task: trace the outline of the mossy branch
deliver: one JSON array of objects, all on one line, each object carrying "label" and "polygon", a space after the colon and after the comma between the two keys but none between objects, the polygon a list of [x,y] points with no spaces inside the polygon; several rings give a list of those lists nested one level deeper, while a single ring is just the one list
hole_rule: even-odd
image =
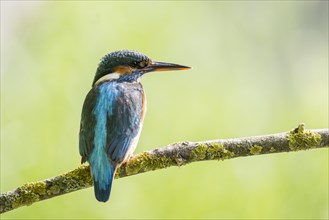
[{"label": "mossy branch", "polygon": [[[184,142],[171,144],[166,147],[140,153],[131,158],[128,163],[121,166],[117,171],[116,178],[120,178],[154,170],[166,168],[172,166],[180,166],[197,161],[214,160],[222,160],[240,157],[285,152],[305,150],[315,148],[320,148],[329,147],[329,133],[328,129],[304,130],[304,124],[300,124],[297,128],[289,132],[269,135],[251,137],[231,139],[196,142]],[[93,183],[88,165],[81,165],[80,167],[67,173],[45,180],[26,184],[14,190],[0,194],[0,214],[23,206],[30,205],[36,202],[86,188],[91,187]]]}]

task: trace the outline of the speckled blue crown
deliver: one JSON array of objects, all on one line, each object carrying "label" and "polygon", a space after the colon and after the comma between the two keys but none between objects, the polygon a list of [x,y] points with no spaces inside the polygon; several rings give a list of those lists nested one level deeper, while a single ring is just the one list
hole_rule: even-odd
[{"label": "speckled blue crown", "polygon": [[97,69],[93,83],[93,84],[99,79],[103,76],[112,72],[115,67],[120,66],[129,66],[135,68],[137,68],[140,62],[145,61],[149,62],[151,60],[147,56],[142,53],[136,51],[128,50],[121,50],[119,51],[111,52],[103,57],[100,62]]}]

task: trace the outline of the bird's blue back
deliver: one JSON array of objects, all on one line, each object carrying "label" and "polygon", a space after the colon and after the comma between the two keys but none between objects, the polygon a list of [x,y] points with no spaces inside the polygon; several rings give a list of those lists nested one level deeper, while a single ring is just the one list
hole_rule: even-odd
[{"label": "bird's blue back", "polygon": [[144,95],[141,83],[121,82],[115,80],[102,83],[93,87],[88,94],[84,103],[80,128],[80,139],[79,148],[83,163],[86,159],[90,164],[95,186],[95,194],[97,199],[104,202],[108,200],[110,192],[114,173],[118,165],[124,162],[127,153],[132,145],[133,140],[138,134],[141,128],[143,120],[143,111]]}]

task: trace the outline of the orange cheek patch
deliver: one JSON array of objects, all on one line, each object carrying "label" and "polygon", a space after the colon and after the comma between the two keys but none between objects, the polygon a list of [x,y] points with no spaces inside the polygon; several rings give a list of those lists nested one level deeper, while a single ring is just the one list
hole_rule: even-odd
[{"label": "orange cheek patch", "polygon": [[131,74],[132,70],[130,67],[124,66],[118,66],[114,68],[114,72],[119,73],[117,74],[124,75]]}]

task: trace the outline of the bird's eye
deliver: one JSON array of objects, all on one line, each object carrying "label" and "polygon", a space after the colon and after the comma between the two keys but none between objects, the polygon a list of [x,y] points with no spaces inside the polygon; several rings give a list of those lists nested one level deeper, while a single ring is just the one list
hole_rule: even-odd
[{"label": "bird's eye", "polygon": [[147,64],[143,61],[139,63],[139,67],[142,68],[144,68],[146,65]]}]

